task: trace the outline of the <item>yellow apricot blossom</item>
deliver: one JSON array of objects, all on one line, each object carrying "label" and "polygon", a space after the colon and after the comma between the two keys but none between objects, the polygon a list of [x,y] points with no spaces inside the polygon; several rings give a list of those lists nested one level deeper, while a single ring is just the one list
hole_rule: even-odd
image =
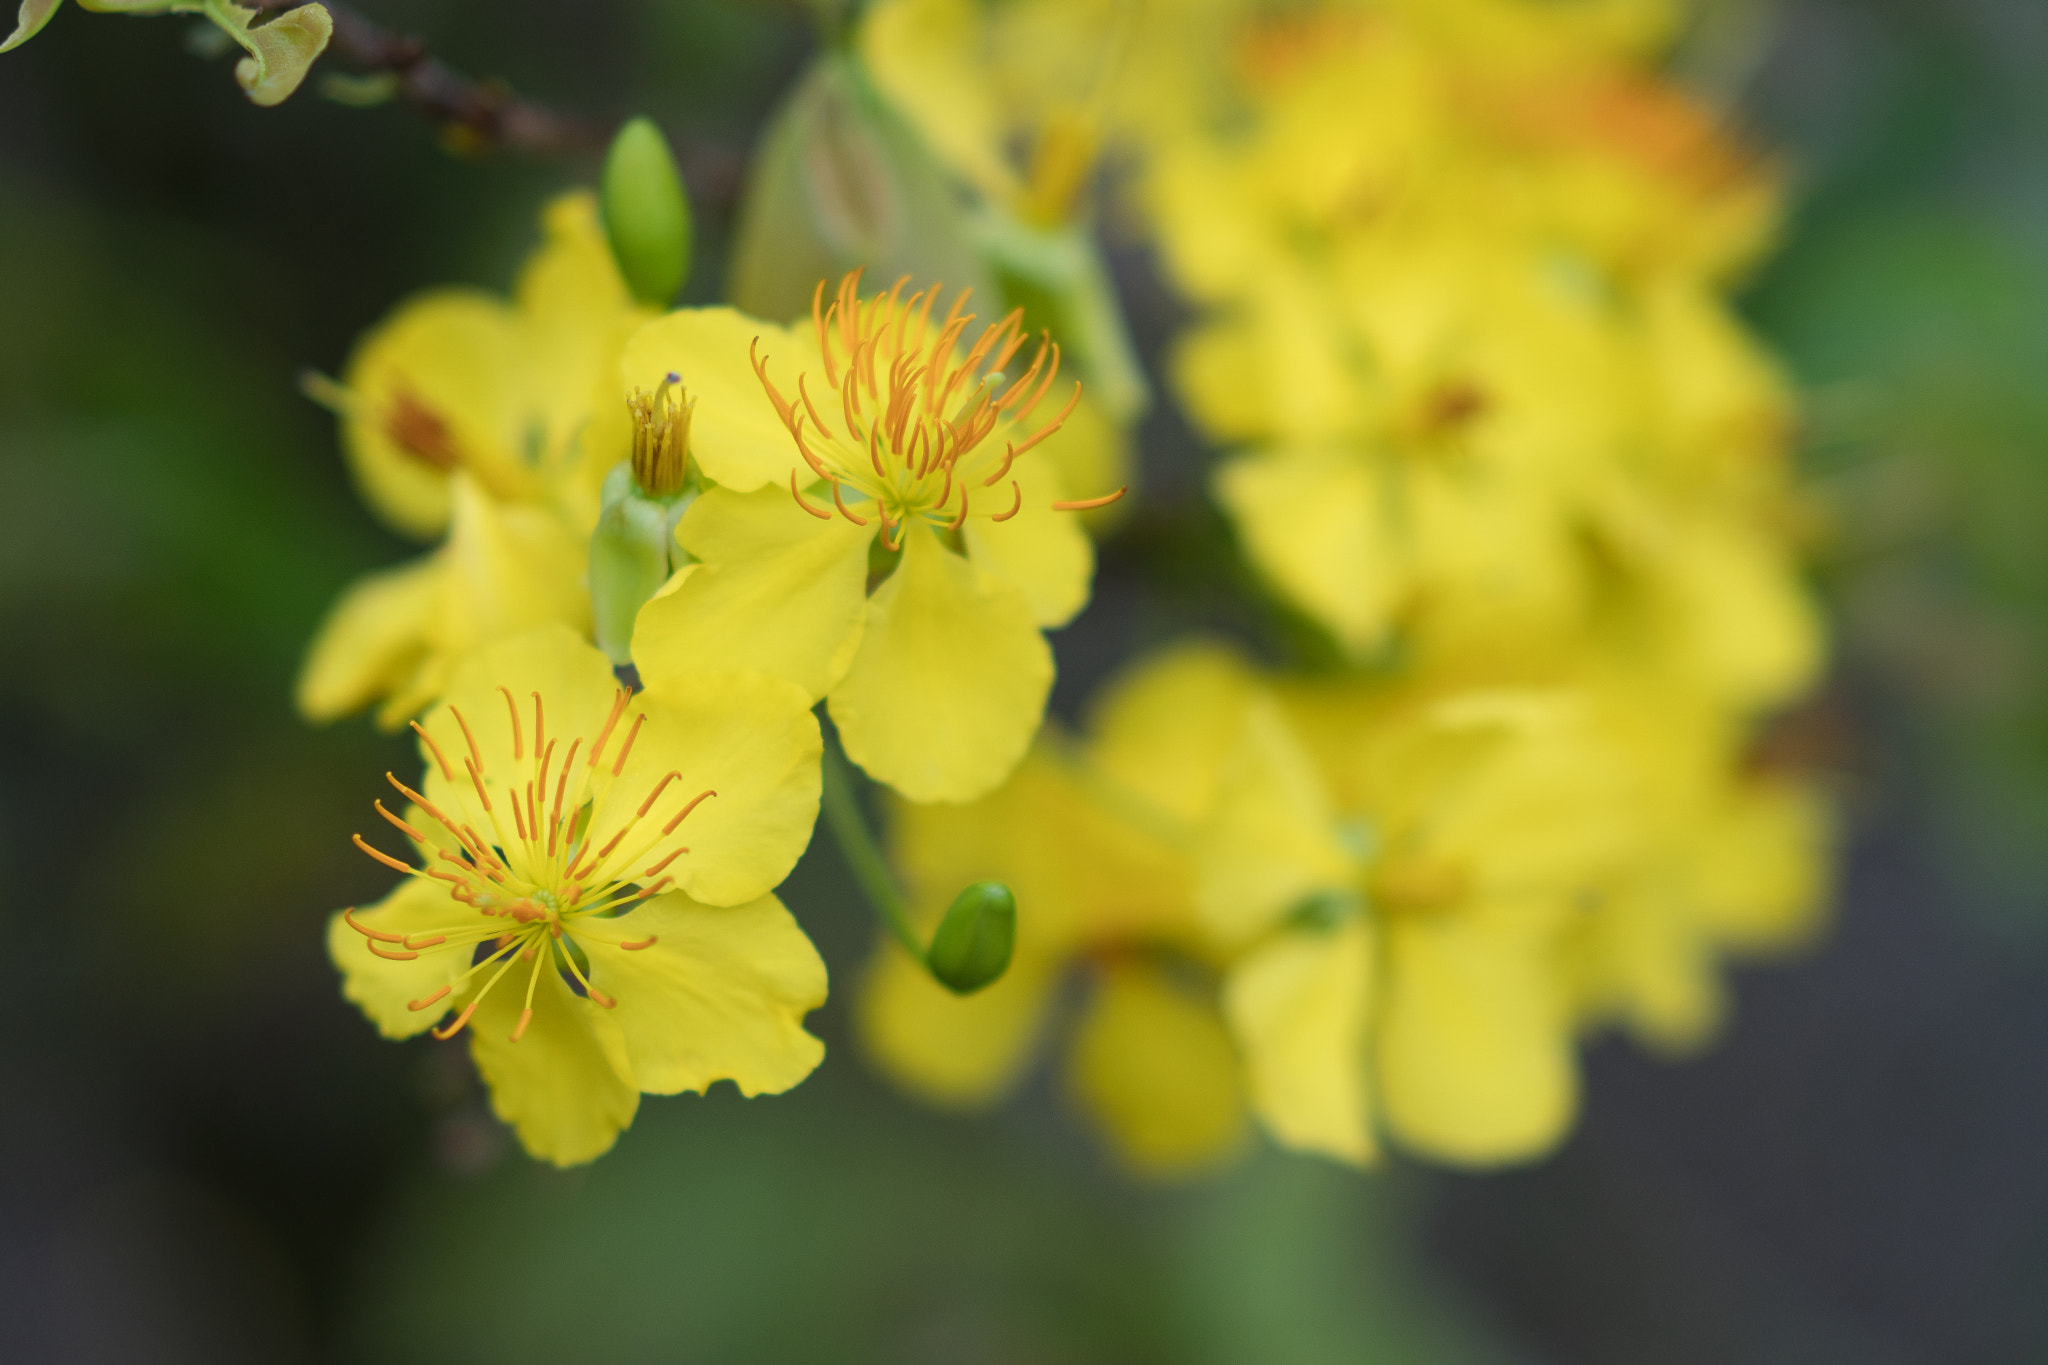
[{"label": "yellow apricot blossom", "polygon": [[[988,877],[1009,883],[1022,908],[1012,966],[995,984],[964,998],[947,992],[891,941],[881,941],[857,1002],[856,1023],[877,1066],[914,1094],[943,1107],[970,1110],[989,1106],[1016,1088],[1038,1050],[1061,985],[1078,974],[1087,986],[1066,1051],[1066,1087],[1076,1104],[1096,1120],[1126,1163],[1144,1174],[1173,1177],[1209,1169],[1239,1147],[1245,1124],[1237,1061],[1218,1010],[1216,950],[1195,915],[1185,824],[1176,798],[1162,804],[1147,793],[1154,772],[1175,757],[1155,744],[1169,732],[1147,724],[1148,667],[1143,665],[1106,697],[1094,738],[1080,744],[1050,730],[1003,786],[977,802],[957,806],[896,803],[892,842],[921,924],[935,924],[960,886]],[[1127,761],[1141,776],[1135,785],[1118,776]]]},{"label": "yellow apricot blossom", "polygon": [[686,691],[626,693],[601,652],[554,624],[500,640],[475,653],[450,682],[444,703],[415,725],[426,774],[418,789],[390,778],[406,806],[377,812],[410,845],[417,867],[362,840],[357,845],[409,879],[376,907],[341,912],[329,923],[328,950],[342,973],[344,994],[389,1038],[469,1032],[471,1052],[499,1113],[533,1156],[565,1166],[592,1160],[609,1148],[636,1112],[639,1093],[672,1094],[731,1078],[745,1095],[782,1092],[805,1078],[824,1052],[801,1019],[826,998],[826,972],[813,947],[772,893],[806,846],[819,801],[820,734],[802,692],[785,681],[757,676],[699,676]]},{"label": "yellow apricot blossom", "polygon": [[[1108,504],[1124,492],[1070,500],[1054,467],[1040,458],[1080,399],[1078,384],[1058,398],[1059,346],[1043,339],[1017,373],[1026,341],[1014,313],[964,343],[972,318],[961,295],[935,320],[939,289],[859,297],[857,272],[844,278],[828,307],[820,282],[809,335],[755,324],[725,310],[677,313],[643,328],[626,350],[626,371],[675,373],[699,400],[691,437],[700,466],[715,483],[681,518],[676,538],[694,559],[640,612],[633,651],[644,678],[671,682],[701,671],[755,670],[786,676],[828,703],[850,759],[915,801],[968,801],[996,787],[1021,759],[1039,725],[1054,666],[1041,630],[1066,624],[1087,602],[1094,565],[1091,541],[1067,513]],[[758,394],[750,407],[733,396],[737,338],[752,326],[744,351]]]},{"label": "yellow apricot blossom", "polygon": [[370,575],[347,590],[331,610],[308,652],[296,689],[300,712],[313,721],[331,720],[376,705],[379,724],[393,729],[434,699],[468,651],[499,636],[554,620],[586,634],[591,626],[585,567],[602,478],[630,442],[630,431],[592,423],[594,406],[613,404],[610,377],[625,336],[648,315],[624,291],[588,193],[572,193],[553,201],[543,213],[544,243],[525,266],[512,304],[479,290],[433,290],[408,302],[360,342],[338,386],[317,379],[308,387],[341,415],[344,449],[363,495],[377,514],[400,533],[445,542],[411,563]]}]

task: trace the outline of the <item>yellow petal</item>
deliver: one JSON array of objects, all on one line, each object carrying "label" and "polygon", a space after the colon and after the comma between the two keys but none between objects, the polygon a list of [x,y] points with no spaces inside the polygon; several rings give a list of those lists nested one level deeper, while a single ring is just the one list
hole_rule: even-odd
[{"label": "yellow petal", "polygon": [[1700,824],[1691,872],[1700,919],[1725,943],[1752,949],[1800,943],[1816,931],[1827,905],[1832,829],[1829,805],[1817,790],[1791,782],[1758,781],[1729,794],[1714,813]]},{"label": "yellow petal", "polygon": [[586,756],[610,713],[619,686],[604,655],[566,627],[549,624],[500,639],[470,655],[452,678],[443,702],[420,722],[451,766],[453,778],[443,774],[430,747],[420,745],[428,798],[450,813],[464,808],[461,794],[474,792],[463,765],[474,736],[487,790],[498,796],[533,774],[536,731],[536,691],[541,697],[540,717],[549,742],[558,743],[565,763],[570,744],[580,736]]},{"label": "yellow petal", "polygon": [[[1052,511],[1052,504],[1065,496],[1057,473],[1049,468],[1017,474],[1018,488],[975,489],[988,502],[978,505],[963,527],[964,544],[973,563],[1020,591],[1031,606],[1037,624],[1048,629],[1065,625],[1087,602],[1094,569],[1093,545],[1074,513]],[[1016,500],[1018,514],[996,523],[979,513],[1001,514]]]},{"label": "yellow petal", "polygon": [[1124,789],[1190,825],[1210,817],[1219,795],[1226,767],[1242,741],[1246,709],[1256,684],[1248,667],[1232,649],[1215,643],[1174,645],[1131,668],[1108,687],[1096,702],[1087,757],[1092,765]]},{"label": "yellow petal", "polygon": [[[514,1130],[528,1154],[562,1167],[590,1162],[608,1150],[635,1115],[639,1100],[620,1027],[608,1012],[572,991],[552,962],[516,962],[485,998],[468,1026],[472,1058],[490,1090],[493,1111]],[[540,967],[533,995],[534,1016],[519,1043],[509,1041],[519,1020],[535,965]],[[495,966],[478,975],[487,980]]]},{"label": "yellow petal", "polygon": [[727,908],[707,907],[677,892],[648,901],[617,921],[596,921],[592,932],[658,940],[652,947],[634,952],[585,940],[594,986],[616,999],[615,1017],[638,1088],[657,1095],[704,1090],[715,1080],[731,1079],[745,1096],[786,1091],[808,1076],[823,1057],[824,1045],[802,1027],[803,1016],[826,1001],[826,967],[796,922],[772,894]]},{"label": "yellow petal", "polygon": [[1276,701],[1261,692],[1248,705],[1241,747],[1226,768],[1222,793],[1215,812],[1198,837],[1195,856],[1198,908],[1206,924],[1225,944],[1243,943],[1270,927],[1310,893],[1352,887],[1359,877],[1355,859],[1335,840],[1336,814],[1306,752],[1289,729]]},{"label": "yellow petal", "polygon": [[454,668],[473,651],[496,640],[543,624],[559,623],[580,634],[588,632],[590,611],[584,580],[588,550],[551,509],[535,504],[502,504],[488,495],[464,474],[451,479],[455,511],[449,539],[440,554],[444,570],[439,614],[431,637],[433,649],[406,693],[396,693],[379,712],[379,722],[395,729],[422,704],[439,696]]},{"label": "yellow petal", "polygon": [[979,13],[968,0],[890,0],[872,7],[859,27],[859,48],[864,64],[891,103],[913,124],[938,157],[992,200],[1005,203],[1018,187],[1006,160],[1001,110],[978,57]]},{"label": "yellow petal", "polygon": [[821,362],[807,324],[790,330],[725,307],[678,310],[644,325],[627,342],[621,362],[622,397],[637,387],[652,391],[668,373],[676,373],[696,405],[691,424],[691,452],[705,474],[723,487],[741,493],[787,483],[792,469],[802,469],[802,459],[791,435],[778,416],[750,361],[750,347],[759,339],[758,353],[767,359],[769,377],[789,402],[798,403],[797,375],[808,370],[810,391],[815,401],[833,401],[818,386],[822,378]]},{"label": "yellow petal", "polygon": [[392,569],[370,574],[350,586],[330,609],[309,649],[296,685],[296,702],[302,717],[321,724],[358,711],[404,685],[428,650],[431,630],[437,619],[444,575],[440,556],[429,555]]},{"label": "yellow petal", "polygon": [[916,801],[967,801],[993,789],[1014,769],[1038,728],[1053,675],[1053,658],[1022,595],[943,546],[925,525],[907,528],[901,565],[872,597],[862,641],[846,676],[830,695],[830,709],[849,756],[872,776]]},{"label": "yellow petal", "polygon": [[845,673],[858,645],[867,608],[865,589],[869,545],[875,532],[838,519],[823,522],[798,510],[787,489],[768,488],[747,495],[714,488],[694,502],[677,530],[682,545],[704,563],[685,567],[665,590],[643,607],[635,625],[633,650],[642,677],[650,686],[669,685],[701,672],[757,672],[789,679],[814,699],[823,696]]},{"label": "yellow petal", "polygon": [[[596,406],[609,403],[622,415],[625,403],[616,383],[618,359],[629,336],[653,314],[633,302],[621,278],[600,220],[595,197],[580,189],[557,197],[542,211],[544,242],[522,269],[516,292],[528,369],[526,404],[541,426],[544,461],[552,470],[567,460]],[[586,471],[600,481],[605,470]]]},{"label": "yellow petal", "polygon": [[[469,953],[458,950],[426,950],[411,960],[394,960],[371,953],[368,939],[337,914],[328,921],[327,942],[328,955],[343,975],[343,995],[363,1010],[384,1037],[398,1039],[413,1036],[436,1024],[448,1010],[446,1003],[413,1012],[406,1006],[457,980],[469,966]],[[476,912],[452,900],[445,883],[408,877],[382,903],[354,912],[353,918],[365,927],[387,934],[431,936],[457,926],[466,928],[477,919]],[[387,951],[405,951],[389,942],[377,945]]]},{"label": "yellow petal", "polygon": [[1224,985],[1224,1011],[1243,1058],[1252,1108],[1272,1136],[1283,1145],[1363,1165],[1377,1158],[1366,1081],[1366,1050],[1374,954],[1369,927],[1356,916],[1330,932],[1289,931],[1249,952],[1231,971]]},{"label": "yellow petal", "polygon": [[643,715],[645,722],[614,785],[624,799],[610,801],[590,837],[601,847],[631,818],[638,799],[674,773],[648,823],[662,819],[702,792],[716,792],[696,806],[671,834],[659,837],[644,853],[648,867],[661,863],[677,848],[688,848],[666,867],[680,889],[700,901],[720,907],[755,901],[786,877],[809,841],[819,804],[821,740],[809,698],[795,684],[762,675],[705,675],[639,693],[622,726]]},{"label": "yellow petal", "polygon": [[967,997],[957,996],[940,986],[892,940],[881,944],[866,973],[855,1004],[854,1019],[865,1052],[876,1067],[902,1087],[932,1103],[961,1109],[989,1105],[1006,1094],[1021,1076],[1034,1051],[1054,975],[1049,962],[1018,959],[996,983]]},{"label": "yellow petal", "polygon": [[1747,527],[1704,521],[1690,529],[1663,567],[1675,611],[1669,614],[1697,676],[1715,685],[1736,704],[1761,707],[1784,701],[1810,686],[1822,663],[1822,636],[1815,609],[1795,570],[1790,552]]},{"label": "yellow petal", "polygon": [[1250,558],[1287,599],[1328,629],[1346,649],[1358,655],[1380,644],[1408,587],[1408,575],[1386,502],[1384,479],[1360,453],[1330,448],[1280,448],[1223,465],[1216,476],[1216,495],[1230,516]]},{"label": "yellow petal", "polygon": [[1540,1156],[1562,1137],[1576,1109],[1577,1081],[1572,1039],[1558,991],[1545,913],[1504,906],[1448,914],[1397,916],[1387,931],[1387,966],[1376,1058],[1387,1127],[1407,1146],[1442,1160],[1479,1166]]},{"label": "yellow petal", "polygon": [[[449,475],[456,466],[468,470],[501,496],[513,496],[531,487],[525,464],[523,329],[517,314],[500,300],[480,291],[446,289],[415,296],[362,340],[343,373],[356,404],[344,424],[344,446],[364,498],[394,529],[424,539],[439,532],[450,516]],[[427,431],[445,439],[421,441]],[[407,443],[393,438],[412,433]]]},{"label": "yellow petal", "polygon": [[1105,969],[1098,989],[1078,1026],[1072,1051],[1070,1083],[1078,1100],[1104,1125],[1124,1159],[1143,1173],[1164,1176],[1186,1175],[1212,1167],[1239,1148],[1246,1127],[1236,1053],[1216,1009],[1150,965],[1130,963]]}]

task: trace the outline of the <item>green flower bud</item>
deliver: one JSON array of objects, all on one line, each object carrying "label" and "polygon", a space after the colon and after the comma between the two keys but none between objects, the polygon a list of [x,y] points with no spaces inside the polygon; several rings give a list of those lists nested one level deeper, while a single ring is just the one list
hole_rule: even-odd
[{"label": "green flower bud", "polygon": [[926,959],[932,975],[952,992],[966,996],[1000,979],[1011,961],[1016,934],[1016,903],[1011,889],[1003,882],[990,880],[971,884],[955,898],[935,932]]},{"label": "green flower bud", "polygon": [[692,228],[688,200],[668,143],[653,121],[641,116],[625,123],[613,140],[604,167],[601,190],[602,215],[610,245],[622,275],[634,296],[643,303],[663,309],[671,304],[689,274]]},{"label": "green flower bud", "polygon": [[8,51],[24,42],[46,24],[62,0],[21,0],[16,27],[6,39],[0,41],[0,52]]}]

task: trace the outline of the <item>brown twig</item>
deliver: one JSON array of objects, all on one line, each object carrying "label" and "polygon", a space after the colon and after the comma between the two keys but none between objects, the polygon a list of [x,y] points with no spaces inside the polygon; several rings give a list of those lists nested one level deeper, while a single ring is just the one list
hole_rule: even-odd
[{"label": "brown twig", "polygon": [[[321,0],[333,19],[333,33],[326,54],[366,75],[392,77],[394,97],[432,122],[454,151],[472,155],[505,148],[538,157],[597,152],[604,147],[607,129],[589,121],[564,115],[516,95],[504,82],[468,78],[432,56],[423,40],[387,29],[344,5]],[[272,11],[294,8],[305,0],[248,0],[257,9]]]}]

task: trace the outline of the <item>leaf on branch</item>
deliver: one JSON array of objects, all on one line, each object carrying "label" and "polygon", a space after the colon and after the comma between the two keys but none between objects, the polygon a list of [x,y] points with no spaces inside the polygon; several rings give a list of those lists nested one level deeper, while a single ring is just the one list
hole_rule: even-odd
[{"label": "leaf on branch", "polygon": [[62,0],[21,0],[16,27],[4,41],[0,41],[0,52],[4,52],[20,45],[44,26],[60,4]]},{"label": "leaf on branch", "polygon": [[236,64],[235,77],[252,102],[265,108],[279,104],[299,87],[314,60],[325,50],[334,28],[331,16],[321,4],[307,4],[281,14],[258,26],[259,11],[222,0],[206,0],[205,14],[249,54]]}]

